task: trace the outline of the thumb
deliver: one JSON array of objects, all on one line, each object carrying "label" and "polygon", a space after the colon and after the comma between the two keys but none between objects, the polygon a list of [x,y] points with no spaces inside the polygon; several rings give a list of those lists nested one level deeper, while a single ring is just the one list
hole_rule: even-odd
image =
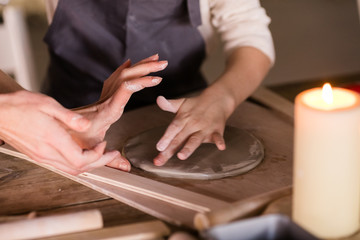
[{"label": "thumb", "polygon": [[176,113],[179,109],[183,102],[184,102],[185,98],[171,100],[167,100],[165,97],[161,96],[159,96],[156,101],[158,106],[159,106],[162,110],[174,113]]},{"label": "thumb", "polygon": [[86,118],[80,114],[65,108],[56,102],[53,104],[46,105],[42,110],[45,113],[61,122],[71,129],[78,132],[83,132],[90,128],[91,122]]}]

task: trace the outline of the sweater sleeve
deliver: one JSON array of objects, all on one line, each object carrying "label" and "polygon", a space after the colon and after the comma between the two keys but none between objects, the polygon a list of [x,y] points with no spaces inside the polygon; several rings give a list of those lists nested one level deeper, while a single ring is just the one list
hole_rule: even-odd
[{"label": "sweater sleeve", "polygon": [[271,20],[266,14],[265,10],[260,5],[259,0],[209,0],[210,14],[211,22],[219,34],[224,45],[225,54],[228,55],[236,48],[246,46],[250,46],[258,49],[268,56],[273,64],[275,60],[275,55],[272,37],[268,26]]}]

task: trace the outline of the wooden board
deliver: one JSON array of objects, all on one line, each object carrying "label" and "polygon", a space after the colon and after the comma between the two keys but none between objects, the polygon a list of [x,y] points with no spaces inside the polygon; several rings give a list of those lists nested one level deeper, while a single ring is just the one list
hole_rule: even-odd
[{"label": "wooden board", "polygon": [[272,91],[264,87],[260,87],[251,95],[251,99],[252,99],[278,112],[287,116],[291,119],[295,118],[294,117],[294,104],[288,100],[279,95]]},{"label": "wooden board", "polygon": [[[152,215],[159,218],[177,225],[186,225],[192,227],[193,219],[194,215],[199,212],[207,212],[213,209],[221,208],[227,206],[227,203],[210,197],[158,182],[135,175],[106,167],[102,167],[78,176],[73,176],[49,166],[38,163],[32,160],[23,154],[18,152],[6,144],[0,148],[0,152],[19,157],[64,176],[72,180],[80,183],[88,187]],[[164,204],[168,206],[165,209]],[[173,216],[179,216],[179,219]]]},{"label": "wooden board", "polygon": [[[291,184],[292,176],[292,123],[286,119],[279,118],[278,114],[259,106],[246,102],[238,108],[228,121],[229,125],[245,129],[261,139],[265,147],[265,157],[264,162],[255,169],[244,175],[219,180],[205,181],[170,180],[157,177],[133,168],[132,173],[192,192],[203,195],[211,199],[214,199],[225,204],[272,190]],[[194,209],[186,208],[185,210],[181,207],[157,200],[143,195],[89,179],[74,179],[74,177],[68,176],[72,179],[82,183],[102,193],[114,198],[161,219],[178,224],[192,225],[192,217],[195,213]],[[125,113],[122,118],[112,126],[106,138],[112,148],[121,149],[124,142],[127,138],[144,130],[170,123],[172,115],[168,113],[164,113],[155,106],[150,106],[144,108]],[[1,147],[2,151],[6,148]]]}]

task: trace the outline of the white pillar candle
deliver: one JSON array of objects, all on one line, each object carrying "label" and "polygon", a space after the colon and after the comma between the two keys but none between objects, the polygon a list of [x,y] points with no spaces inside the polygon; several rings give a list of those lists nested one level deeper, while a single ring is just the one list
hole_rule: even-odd
[{"label": "white pillar candle", "polygon": [[359,228],[360,212],[360,102],[360,96],[352,91],[339,88],[330,89],[315,88],[300,93],[295,100],[295,125],[294,148],[294,184],[292,217],[295,222],[319,238],[335,238],[348,236],[356,232]]}]

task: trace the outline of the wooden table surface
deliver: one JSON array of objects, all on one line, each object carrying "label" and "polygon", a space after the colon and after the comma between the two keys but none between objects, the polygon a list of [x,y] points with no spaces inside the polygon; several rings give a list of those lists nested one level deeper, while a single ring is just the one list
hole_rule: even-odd
[{"label": "wooden table surface", "polygon": [[[25,214],[35,210],[40,216],[98,208],[102,213],[105,227],[113,226],[155,219],[153,217],[73,181],[21,159],[0,153],[0,220],[7,216],[15,216]],[[152,179],[199,193],[228,202],[232,202],[292,184],[292,157],[293,127],[291,119],[267,108],[250,102],[242,103],[228,121],[228,125],[242,128],[250,132],[261,140],[265,148],[265,159],[257,168],[244,175],[217,180],[200,181],[162,178],[155,176],[133,168],[132,173],[147,177]],[[112,148],[121,149],[124,142],[127,138],[140,132],[151,128],[169,123],[174,115],[168,113],[164,113],[155,106],[150,106],[125,113],[121,119],[112,126],[106,138]]]}]

